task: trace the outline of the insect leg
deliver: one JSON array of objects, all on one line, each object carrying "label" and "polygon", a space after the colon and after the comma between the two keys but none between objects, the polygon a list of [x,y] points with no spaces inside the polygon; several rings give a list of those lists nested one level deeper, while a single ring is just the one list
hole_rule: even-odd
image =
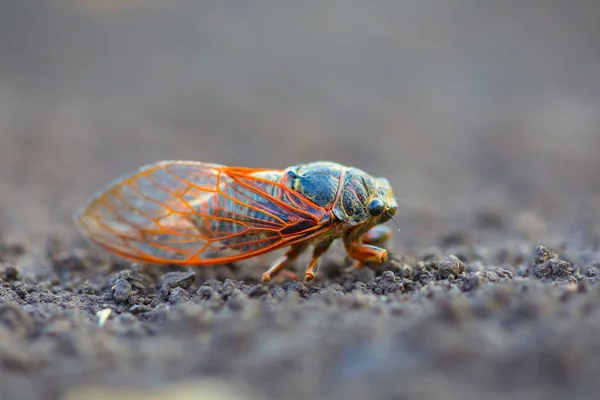
[{"label": "insect leg", "polygon": [[393,231],[391,227],[383,225],[377,225],[371,229],[362,236],[362,243],[368,244],[376,246],[380,246],[384,245],[391,236]]},{"label": "insect leg", "polygon": [[291,246],[289,251],[275,262],[271,268],[262,274],[262,281],[267,282],[271,280],[273,276],[278,273],[287,266],[299,256],[309,245],[305,243],[299,243]]},{"label": "insect leg", "polygon": [[319,244],[314,248],[311,261],[305,272],[305,280],[310,281],[314,279],[316,275],[321,261],[321,257],[330,247],[334,240],[333,239]]},{"label": "insect leg", "polygon": [[374,245],[362,243],[362,237],[356,237],[351,234],[349,234],[344,237],[344,244],[348,255],[358,261],[357,265],[353,268],[360,269],[364,267],[365,263],[370,262],[374,262],[380,264],[384,263],[387,259],[388,254],[386,250]]}]

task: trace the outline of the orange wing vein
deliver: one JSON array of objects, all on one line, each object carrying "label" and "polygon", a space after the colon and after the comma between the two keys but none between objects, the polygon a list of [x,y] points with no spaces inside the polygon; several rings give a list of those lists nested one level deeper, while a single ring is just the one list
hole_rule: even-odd
[{"label": "orange wing vein", "polygon": [[111,252],[127,259],[151,263],[197,264],[202,265],[226,263],[262,254],[317,236],[332,228],[330,216],[328,212],[279,182],[282,170],[242,168],[190,161],[162,161],[142,168],[109,184],[107,188],[90,199],[88,203],[75,214],[75,222],[82,233],[96,243]]}]

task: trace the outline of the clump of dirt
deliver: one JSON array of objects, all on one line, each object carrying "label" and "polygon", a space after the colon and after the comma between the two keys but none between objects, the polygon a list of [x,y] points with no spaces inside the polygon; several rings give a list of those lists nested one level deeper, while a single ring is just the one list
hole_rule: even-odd
[{"label": "clump of dirt", "polygon": [[567,261],[560,259],[558,254],[549,250],[542,246],[538,246],[535,251],[534,261],[530,271],[533,276],[544,281],[548,281],[566,283],[575,283],[581,279],[581,278],[571,264]]}]

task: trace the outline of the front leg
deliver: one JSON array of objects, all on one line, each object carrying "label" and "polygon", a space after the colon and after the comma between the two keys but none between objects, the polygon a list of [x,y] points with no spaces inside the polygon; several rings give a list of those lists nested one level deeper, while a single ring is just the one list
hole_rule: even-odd
[{"label": "front leg", "polygon": [[382,246],[389,240],[392,235],[393,231],[391,227],[383,225],[377,225],[362,235],[362,243],[369,244],[375,246]]},{"label": "front leg", "polygon": [[387,237],[383,238],[380,234],[378,235],[376,230],[374,234],[370,231],[362,235],[357,235],[349,232],[344,238],[344,244],[347,252],[350,257],[358,261],[358,263],[354,268],[359,269],[364,267],[365,263],[370,262],[374,262],[380,264],[384,263],[387,259],[388,254],[387,250],[364,242],[378,242],[385,241]]}]

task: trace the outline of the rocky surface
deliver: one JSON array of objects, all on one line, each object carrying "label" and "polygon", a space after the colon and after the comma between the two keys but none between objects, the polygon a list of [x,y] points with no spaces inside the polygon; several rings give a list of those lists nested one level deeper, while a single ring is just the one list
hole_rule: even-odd
[{"label": "rocky surface", "polygon": [[[156,396],[153,386],[174,395],[184,387],[188,397],[214,387],[216,398],[388,398],[393,395],[414,398],[478,398],[560,398],[569,394],[584,397],[599,388],[594,374],[600,364],[595,352],[600,348],[600,287],[597,283],[600,264],[567,259],[543,246],[531,246],[531,251],[512,255],[523,262],[511,266],[502,261],[505,251],[486,261],[472,254],[456,257],[453,246],[438,251],[447,256],[393,257],[386,265],[348,273],[343,265],[327,263],[314,283],[275,281],[268,285],[237,278],[235,272],[223,280],[208,277],[226,266],[188,269],[125,264],[83,256],[87,250],[72,251],[81,255],[64,258],[49,254],[55,272],[40,282],[22,276],[14,266],[20,257],[11,255],[10,246],[4,246],[0,286],[0,382],[4,398],[50,398],[86,396],[93,398],[122,398],[118,388],[136,388],[137,397]],[[89,278],[90,271],[102,269],[106,273]],[[236,386],[224,383],[231,378]],[[174,383],[184,384],[168,389]]]}]

